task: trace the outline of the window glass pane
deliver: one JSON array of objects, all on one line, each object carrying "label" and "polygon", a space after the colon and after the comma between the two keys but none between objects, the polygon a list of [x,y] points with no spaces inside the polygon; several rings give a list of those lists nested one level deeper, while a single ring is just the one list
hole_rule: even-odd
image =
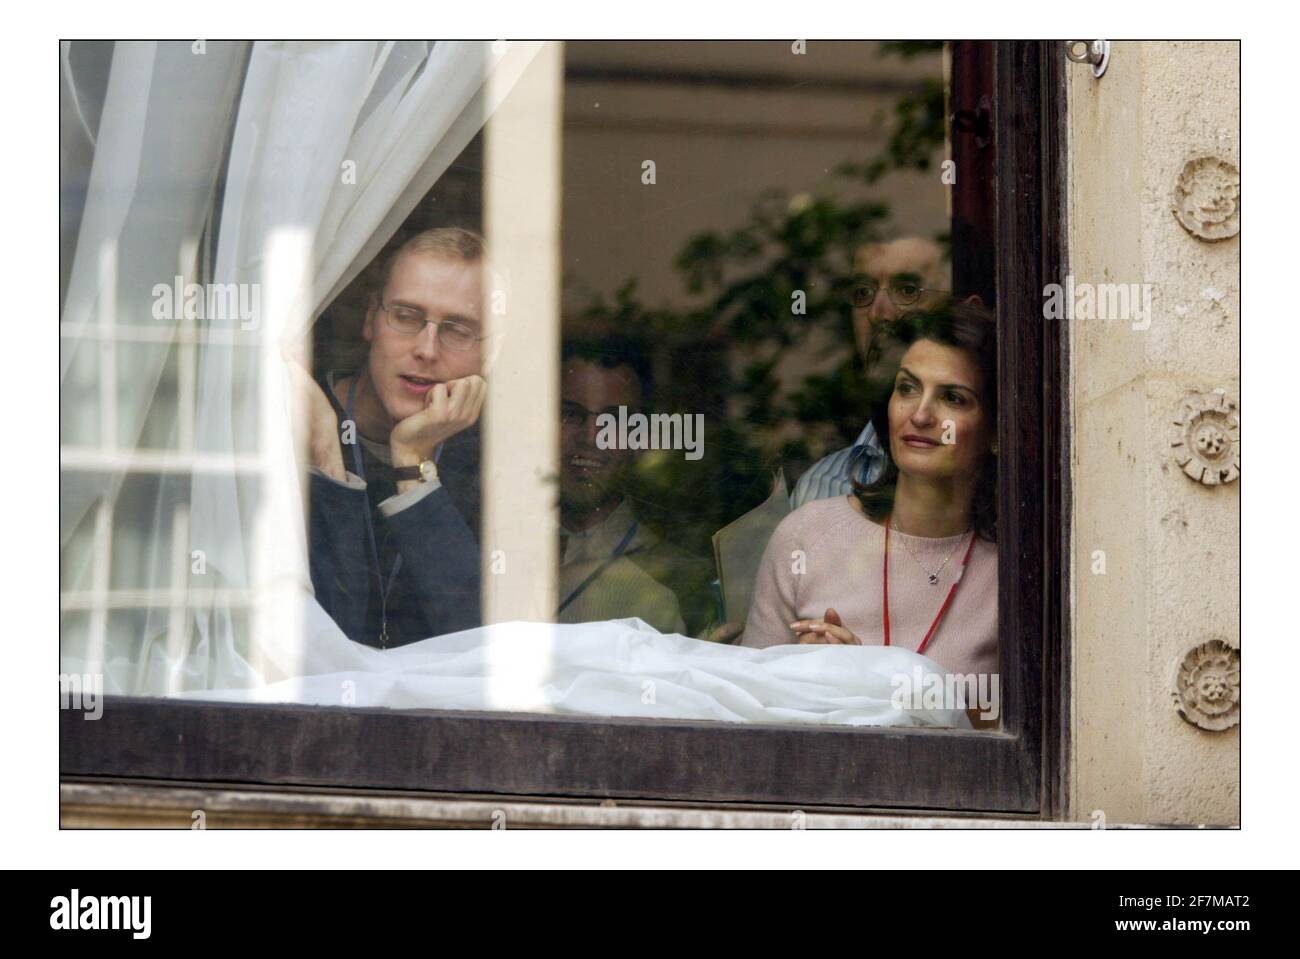
[{"label": "window glass pane", "polygon": [[992,162],[986,49],[938,42],[438,43],[211,44],[196,70],[187,44],[116,44],[106,61],[137,84],[109,85],[103,117],[135,118],[144,133],[130,144],[100,137],[94,165],[139,177],[120,236],[97,236],[122,180],[85,194],[64,313],[62,524],[65,668],[107,672],[110,691],[445,709],[492,709],[761,723],[968,726],[977,699],[997,721],[996,393],[992,304]]},{"label": "window glass pane", "polygon": [[111,589],[166,591],[174,585],[175,569],[182,557],[175,556],[173,548],[177,506],[188,497],[189,483],[176,477],[153,473],[128,474],[117,497],[113,518],[110,584]]},{"label": "window glass pane", "polygon": [[[86,511],[79,522],[72,526],[66,540],[61,543],[60,558],[60,590],[64,593],[84,592],[92,588],[95,562],[94,546],[96,511],[92,509]],[[84,481],[84,477],[67,477],[64,482],[70,484]]]},{"label": "window glass pane", "polygon": [[[995,487],[992,316],[966,298],[992,288],[992,276],[954,278],[952,145],[947,117],[953,53],[943,44],[812,43],[800,53],[783,43],[569,43],[566,82],[562,400],[560,622],[637,617],[660,631],[718,640],[761,649],[820,640],[883,645],[926,652],[925,679],[975,675],[990,689],[997,669],[997,554],[988,499]],[[869,672],[910,681],[912,664],[877,650],[822,652],[829,681],[816,695],[870,698]],[[789,687],[772,692],[771,714],[795,716],[811,702]],[[872,722],[871,709],[834,711],[841,722]],[[965,229],[969,246],[992,240]],[[874,487],[855,496],[853,482]]]},{"label": "window glass pane", "polygon": [[99,443],[99,352],[98,343],[93,339],[60,339],[63,373],[60,385],[60,445],[71,447],[92,447]]},{"label": "window glass pane", "polygon": [[[173,344],[161,344],[137,342],[125,344],[116,354],[117,368],[116,381],[119,393],[118,404],[123,413],[119,433],[124,444],[144,449],[169,449],[176,445],[179,420],[178,395],[178,348]],[[152,400],[147,407],[139,408],[130,401],[146,383],[155,382]]]}]

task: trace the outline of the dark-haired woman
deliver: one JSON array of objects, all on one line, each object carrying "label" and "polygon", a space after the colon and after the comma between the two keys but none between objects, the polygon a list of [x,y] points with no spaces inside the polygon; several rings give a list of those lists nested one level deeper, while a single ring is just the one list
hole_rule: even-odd
[{"label": "dark-haired woman", "polygon": [[888,404],[889,463],[879,481],[848,496],[811,502],[788,515],[768,541],[741,644],[756,647],[800,643],[893,645],[919,652],[954,674],[997,672],[997,552],[995,543],[996,429],[996,356],[993,317],[979,305],[957,304],[939,311],[907,317],[901,325],[908,341]]}]

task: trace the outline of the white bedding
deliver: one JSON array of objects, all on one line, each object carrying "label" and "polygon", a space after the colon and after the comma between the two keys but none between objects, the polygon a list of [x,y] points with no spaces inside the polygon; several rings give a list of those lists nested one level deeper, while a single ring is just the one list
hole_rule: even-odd
[{"label": "white bedding", "polygon": [[970,727],[961,709],[899,708],[891,703],[896,677],[943,673],[930,659],[896,647],[786,646],[757,649],[709,643],[684,636],[661,634],[638,619],[572,625],[514,622],[470,630],[383,651],[348,642],[348,649],[326,641],[336,655],[322,655],[326,650],[303,651],[302,676],[243,688],[192,690],[177,694],[185,698],[376,707],[504,711],[741,722]]}]

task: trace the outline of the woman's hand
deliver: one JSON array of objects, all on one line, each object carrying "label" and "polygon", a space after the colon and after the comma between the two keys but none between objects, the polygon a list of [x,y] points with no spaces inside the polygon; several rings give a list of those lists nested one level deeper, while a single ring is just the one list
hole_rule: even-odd
[{"label": "woman's hand", "polygon": [[832,608],[828,608],[822,620],[802,620],[791,623],[790,627],[795,632],[797,644],[862,645],[858,637],[845,627],[837,612]]}]

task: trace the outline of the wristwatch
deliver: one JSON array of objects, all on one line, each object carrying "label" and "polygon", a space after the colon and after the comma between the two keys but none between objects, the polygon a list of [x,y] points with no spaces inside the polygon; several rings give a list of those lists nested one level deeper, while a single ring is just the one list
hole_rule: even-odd
[{"label": "wristwatch", "polygon": [[426,459],[417,466],[393,467],[393,475],[398,481],[409,480],[418,480],[425,483],[432,483],[438,479],[437,467],[432,459]]}]

